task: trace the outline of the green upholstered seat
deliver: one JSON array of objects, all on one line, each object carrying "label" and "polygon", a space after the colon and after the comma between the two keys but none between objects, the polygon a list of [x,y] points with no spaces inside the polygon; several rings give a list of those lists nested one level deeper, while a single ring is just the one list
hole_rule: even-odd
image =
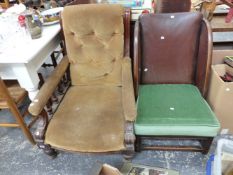
[{"label": "green upholstered seat", "polygon": [[160,135],[187,136],[205,136],[209,137],[216,136],[220,128],[219,122],[207,103],[201,95],[199,91],[195,86],[188,84],[159,84],[157,85],[140,85],[139,90],[138,107],[138,111],[137,118],[135,124],[135,131],[136,135]]}]

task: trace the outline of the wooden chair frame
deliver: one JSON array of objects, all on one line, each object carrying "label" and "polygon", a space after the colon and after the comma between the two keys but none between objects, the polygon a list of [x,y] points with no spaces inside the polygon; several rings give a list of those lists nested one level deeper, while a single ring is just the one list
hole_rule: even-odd
[{"label": "wooden chair frame", "polygon": [[[135,150],[139,152],[142,150],[167,150],[172,151],[170,150],[179,151],[189,151],[202,152],[203,154],[207,154],[212,143],[213,139],[213,137],[207,137],[185,136],[154,136],[136,135]],[[137,21],[135,25],[134,38],[134,72],[133,70],[134,75],[134,79],[135,95],[137,99],[138,94],[138,90],[140,82],[141,77],[140,76],[141,66],[140,68],[141,62],[141,53],[140,36],[140,31],[139,22]],[[200,145],[201,146],[177,146],[171,145],[167,146],[155,145],[143,145],[143,141],[148,139],[155,140],[188,140],[199,141]],[[205,24],[207,28],[208,36],[208,47],[207,66],[206,81],[203,89],[202,94],[204,98],[206,97],[209,78],[211,61],[212,57],[212,33],[211,28],[207,20],[203,18],[203,21]]]},{"label": "wooden chair frame", "polygon": [[28,125],[25,123],[24,118],[27,114],[29,114],[27,110],[22,114],[20,112],[17,105],[21,104],[28,94],[27,93],[21,98],[17,104],[14,101],[10,95],[10,94],[3,80],[0,77],[0,83],[1,99],[5,100],[7,105],[3,108],[5,109],[9,109],[10,111],[13,115],[16,121],[16,123],[0,123],[0,126],[5,127],[17,127],[21,128],[24,134],[33,145],[35,144],[35,142],[31,132],[30,133],[30,129],[36,121],[38,117],[36,117],[33,119],[31,121]]}]

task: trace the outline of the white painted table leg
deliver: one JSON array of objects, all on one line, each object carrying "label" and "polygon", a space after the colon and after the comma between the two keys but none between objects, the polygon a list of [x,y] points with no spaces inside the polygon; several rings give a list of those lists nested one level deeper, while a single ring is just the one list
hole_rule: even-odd
[{"label": "white painted table leg", "polygon": [[33,100],[38,92],[39,77],[38,76],[36,68],[34,68],[34,66],[26,64],[16,64],[18,65],[14,65],[12,69],[13,69],[13,71],[16,76],[19,83],[21,87],[26,89],[28,92],[30,100]]},{"label": "white painted table leg", "polygon": [[28,89],[24,88],[28,91],[28,95],[31,101],[34,99],[39,91],[38,88],[33,88],[35,89],[30,88],[32,89],[26,88]]}]

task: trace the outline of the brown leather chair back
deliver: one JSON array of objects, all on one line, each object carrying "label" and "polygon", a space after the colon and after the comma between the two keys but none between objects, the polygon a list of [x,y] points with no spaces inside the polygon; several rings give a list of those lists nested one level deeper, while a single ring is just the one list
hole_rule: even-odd
[{"label": "brown leather chair back", "polygon": [[[208,73],[210,68],[212,43],[211,32],[209,25],[203,19],[201,13],[191,13],[187,12],[185,13],[156,14],[142,15],[136,25],[135,32],[135,39],[139,41],[135,43],[135,65],[134,69],[136,82],[143,84],[195,84],[205,96],[208,79]],[[137,73],[137,69],[141,70]]]},{"label": "brown leather chair back", "polygon": [[191,9],[191,0],[156,0],[155,3],[156,1],[155,12],[158,13],[166,13],[183,12],[189,12]]}]

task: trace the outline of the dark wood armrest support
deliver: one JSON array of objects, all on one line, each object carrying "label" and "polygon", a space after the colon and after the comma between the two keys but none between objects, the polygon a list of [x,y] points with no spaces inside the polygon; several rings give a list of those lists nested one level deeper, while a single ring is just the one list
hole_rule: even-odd
[{"label": "dark wood armrest support", "polygon": [[51,147],[50,145],[44,143],[45,137],[45,133],[49,122],[48,120],[48,116],[45,110],[42,110],[41,114],[40,112],[40,117],[38,118],[38,122],[36,128],[36,130],[34,134],[35,140],[37,144],[37,146],[45,152],[45,154],[49,155],[51,158],[55,158],[57,156],[57,152],[52,148]]},{"label": "dark wood armrest support", "polygon": [[124,158],[127,159],[131,159],[133,156],[135,151],[134,150],[135,135],[134,134],[134,121],[136,117],[136,107],[134,93],[133,83],[132,76],[131,59],[126,57],[126,58],[123,59],[122,72],[122,100],[124,113],[125,121],[125,131],[124,142],[126,150],[125,150],[124,154]]},{"label": "dark wood armrest support", "polygon": [[42,110],[42,111],[38,120],[35,133],[34,132],[35,139],[39,148],[43,147],[44,140],[44,136],[48,125],[48,118],[47,114],[45,110]]},{"label": "dark wood armrest support", "polygon": [[134,123],[129,121],[126,121],[125,126],[125,131],[124,142],[126,150],[125,150],[124,154],[124,158],[126,159],[130,159],[134,156],[135,152],[134,145],[136,138],[134,132]]},{"label": "dark wood armrest support", "polygon": [[54,70],[51,75],[45,82],[41,88],[39,92],[35,98],[30,105],[28,110],[29,110],[30,113],[35,116],[38,116],[44,108],[48,101],[50,99],[62,78],[68,68],[69,62],[67,57],[64,57],[58,65]]}]

